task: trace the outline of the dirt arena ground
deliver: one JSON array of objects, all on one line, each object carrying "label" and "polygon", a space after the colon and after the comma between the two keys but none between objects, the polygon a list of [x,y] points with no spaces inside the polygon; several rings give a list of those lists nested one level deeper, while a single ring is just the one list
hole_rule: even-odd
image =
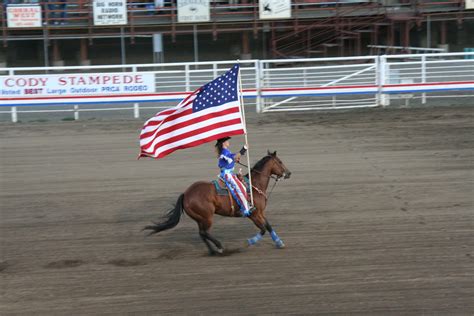
[{"label": "dirt arena ground", "polygon": [[[275,249],[268,235],[259,245],[249,248],[243,242],[257,231],[249,220],[217,217],[213,230],[215,236],[223,242],[232,254],[221,257],[210,257],[198,235],[195,223],[185,215],[177,228],[146,239],[140,229],[152,220],[159,219],[187,186],[196,180],[211,179],[218,173],[211,144],[179,152],[163,160],[136,160],[138,134],[143,121],[92,121],[1,124],[1,260],[0,264],[1,290],[0,314],[80,315],[103,314],[274,315],[361,314],[366,315],[474,315],[474,111],[472,107],[415,109],[377,109],[339,113],[251,114],[248,119],[252,162],[258,160],[270,149],[275,149],[293,173],[292,178],[278,184],[271,197],[267,213],[269,219],[286,244],[286,249]],[[233,149],[240,148],[242,137],[233,139]]]}]

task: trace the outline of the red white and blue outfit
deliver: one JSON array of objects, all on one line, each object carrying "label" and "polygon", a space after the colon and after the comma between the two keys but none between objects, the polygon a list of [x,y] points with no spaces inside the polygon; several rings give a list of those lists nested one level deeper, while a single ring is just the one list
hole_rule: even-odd
[{"label": "red white and blue outfit", "polygon": [[250,214],[249,205],[247,199],[247,194],[245,186],[241,182],[234,173],[235,159],[235,154],[231,152],[226,148],[222,148],[221,152],[218,158],[218,166],[220,169],[220,175],[223,180],[234,198],[239,206],[241,211],[244,216],[249,216]]}]

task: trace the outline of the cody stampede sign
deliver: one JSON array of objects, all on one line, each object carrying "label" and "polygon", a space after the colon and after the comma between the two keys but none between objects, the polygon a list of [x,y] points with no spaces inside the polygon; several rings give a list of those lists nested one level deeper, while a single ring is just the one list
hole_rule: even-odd
[{"label": "cody stampede sign", "polygon": [[177,0],[178,10],[178,22],[206,22],[210,21],[210,11],[209,0]]}]

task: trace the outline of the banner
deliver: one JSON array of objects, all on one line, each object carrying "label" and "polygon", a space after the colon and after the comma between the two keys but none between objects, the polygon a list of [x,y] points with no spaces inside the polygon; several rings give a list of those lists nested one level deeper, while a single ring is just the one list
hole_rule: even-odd
[{"label": "banner", "polygon": [[126,0],[94,0],[93,3],[94,25],[127,25],[127,11]]},{"label": "banner", "polygon": [[41,7],[38,5],[7,5],[7,22],[8,28],[25,28],[40,27],[42,26]]},{"label": "banner", "polygon": [[177,0],[178,12],[177,17],[178,15],[178,22],[182,23],[191,22],[206,22],[210,21],[210,9],[209,0]]},{"label": "banner", "polygon": [[260,19],[274,19],[291,18],[291,0],[259,0],[259,15]]},{"label": "banner", "polygon": [[474,9],[474,0],[465,0],[465,8],[468,9]]},{"label": "banner", "polygon": [[0,98],[8,98],[29,97],[34,98],[44,96],[83,96],[125,94],[143,94],[155,92],[155,79],[154,74],[144,73],[139,74],[135,73],[109,73],[105,74],[78,74],[56,75],[38,75],[16,76],[0,76]]}]

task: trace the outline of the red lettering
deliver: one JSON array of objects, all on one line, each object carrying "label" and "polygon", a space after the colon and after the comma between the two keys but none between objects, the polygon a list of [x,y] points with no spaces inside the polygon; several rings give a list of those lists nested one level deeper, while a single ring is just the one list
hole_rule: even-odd
[{"label": "red lettering", "polygon": [[135,75],[135,83],[141,83],[139,84],[143,83],[143,79],[142,75]]},{"label": "red lettering", "polygon": [[41,93],[43,89],[39,88],[41,89],[25,89],[24,92],[26,94],[39,94]]},{"label": "red lettering", "polygon": [[13,79],[14,78],[9,78],[5,80],[5,83],[7,87],[13,87],[14,85],[13,81],[12,83]]},{"label": "red lettering", "polygon": [[94,77],[90,76],[92,77],[89,77],[90,84],[100,84],[100,77],[98,76]]},{"label": "red lettering", "polygon": [[48,79],[49,78],[29,78],[15,77],[11,77],[13,78],[8,78],[4,81],[6,86],[9,87],[29,87],[46,86]]},{"label": "red lettering", "polygon": [[46,86],[48,79],[49,78],[39,78],[40,83],[41,81],[41,86],[44,86],[42,87]]},{"label": "red lettering", "polygon": [[129,75],[124,75],[123,78],[123,82],[124,84],[128,84],[133,82],[133,77]]}]

